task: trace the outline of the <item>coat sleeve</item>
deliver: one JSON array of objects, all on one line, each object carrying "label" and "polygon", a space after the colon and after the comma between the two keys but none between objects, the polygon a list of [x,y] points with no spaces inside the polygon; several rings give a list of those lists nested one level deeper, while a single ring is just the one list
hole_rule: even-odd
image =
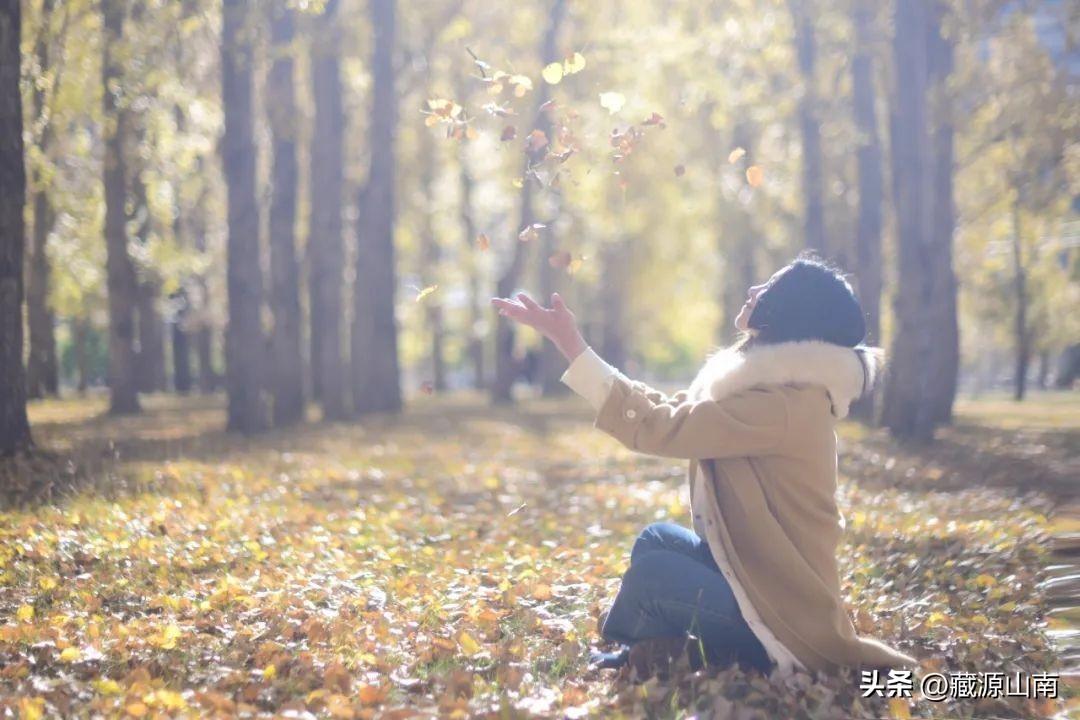
[{"label": "coat sleeve", "polygon": [[633,450],[656,456],[686,459],[704,459],[763,455],[777,452],[784,444],[788,428],[787,398],[779,389],[765,387],[746,390],[718,400],[690,400],[682,393],[668,397],[650,390],[646,385],[622,378],[616,378],[593,424]]}]

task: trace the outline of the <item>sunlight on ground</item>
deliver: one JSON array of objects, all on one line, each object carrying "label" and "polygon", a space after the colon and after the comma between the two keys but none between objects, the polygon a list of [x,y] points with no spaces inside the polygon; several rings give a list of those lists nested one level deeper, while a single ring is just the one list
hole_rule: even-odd
[{"label": "sunlight on ground", "polygon": [[[101,400],[36,403],[31,410],[39,445],[71,454],[96,490],[51,506],[0,514],[0,669],[0,694],[27,714],[38,708],[61,714],[306,711],[333,717],[399,717],[506,712],[507,716],[679,716],[694,708],[705,714],[729,697],[770,717],[820,713],[872,718],[902,711],[880,699],[861,699],[856,677],[823,678],[813,691],[748,677],[735,668],[638,686],[586,671],[583,655],[596,638],[596,616],[613,595],[637,530],[660,518],[687,523],[682,462],[635,456],[595,429],[580,402],[530,401],[521,408],[494,410],[473,398],[423,398],[402,418],[375,418],[360,424],[308,425],[250,440],[224,434],[221,398],[159,398],[146,401],[147,414],[139,420],[100,418]],[[1056,662],[1041,632],[1042,598],[1035,588],[1048,500],[1038,493],[975,486],[946,492],[910,482],[884,457],[849,459],[837,498],[848,528],[840,553],[845,591],[857,628],[924,659],[923,670],[1050,669]],[[910,714],[943,717],[976,710],[1042,717],[1051,706],[1014,698],[946,703],[911,700]],[[848,438],[855,449],[878,448],[868,439]]]}]

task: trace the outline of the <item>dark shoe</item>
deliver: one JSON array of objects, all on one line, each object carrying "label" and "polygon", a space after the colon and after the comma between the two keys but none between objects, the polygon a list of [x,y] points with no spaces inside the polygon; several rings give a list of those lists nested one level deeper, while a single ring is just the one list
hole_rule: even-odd
[{"label": "dark shoe", "polygon": [[644,680],[655,675],[662,678],[668,677],[677,666],[687,667],[692,671],[700,670],[708,663],[702,653],[701,645],[697,639],[685,636],[651,638],[635,643],[630,649],[629,664],[638,679]]},{"label": "dark shoe", "polygon": [[590,669],[616,669],[621,668],[628,663],[630,654],[630,647],[624,647],[617,651],[609,652],[591,651],[589,657],[589,665]]}]

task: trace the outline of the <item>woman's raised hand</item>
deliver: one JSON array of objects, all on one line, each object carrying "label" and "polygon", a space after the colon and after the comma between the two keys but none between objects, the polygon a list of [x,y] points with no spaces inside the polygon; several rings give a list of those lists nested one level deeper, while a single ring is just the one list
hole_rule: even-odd
[{"label": "woman's raised hand", "polygon": [[498,309],[499,314],[518,322],[532,327],[554,343],[568,361],[573,361],[587,346],[578,328],[575,316],[565,305],[558,293],[553,293],[551,297],[551,308],[542,307],[524,292],[517,294],[516,299],[502,298],[492,298],[492,304]]}]

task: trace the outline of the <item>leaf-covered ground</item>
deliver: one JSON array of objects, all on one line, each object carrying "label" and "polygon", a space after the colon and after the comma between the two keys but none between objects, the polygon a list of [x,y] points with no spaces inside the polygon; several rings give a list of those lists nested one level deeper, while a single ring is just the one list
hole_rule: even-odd
[{"label": "leaf-covered ground", "polygon": [[[219,400],[156,398],[140,419],[102,419],[98,401],[44,403],[32,409],[37,439],[53,454],[4,469],[3,481],[16,492],[31,477],[53,488],[52,501],[0,514],[0,715],[143,717],[196,715],[364,718],[527,716],[810,718],[855,717],[1048,717],[1066,707],[1066,701],[860,698],[858,677],[797,677],[787,684],[730,668],[643,682],[585,669],[586,650],[597,643],[596,617],[614,594],[636,531],[653,520],[687,521],[682,463],[633,455],[592,427],[581,403],[532,401],[517,410],[493,411],[477,399],[419,399],[404,417],[341,425],[311,425],[253,440],[224,435]],[[845,425],[841,431],[844,475],[839,495],[848,530],[840,558],[855,626],[925,660],[918,671],[1055,671],[1059,660],[1045,637],[1045,599],[1039,590],[1052,500],[1032,466],[1062,480],[1075,468],[1077,413],[1072,399],[1059,422],[1042,428],[1042,451],[1031,450],[995,411],[976,410],[930,455],[897,449],[880,434]]]}]

